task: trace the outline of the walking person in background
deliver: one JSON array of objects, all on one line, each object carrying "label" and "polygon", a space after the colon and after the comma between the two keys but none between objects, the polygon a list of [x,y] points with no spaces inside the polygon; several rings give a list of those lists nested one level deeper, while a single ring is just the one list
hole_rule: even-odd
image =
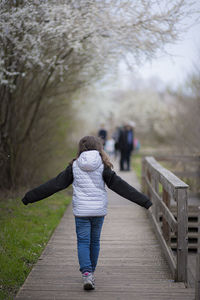
[{"label": "walking person in background", "polygon": [[105,128],[104,124],[101,124],[101,126],[98,132],[98,137],[100,137],[101,138],[103,142],[103,146],[105,146],[107,138],[107,130]]},{"label": "walking person in background", "polygon": [[112,164],[103,149],[102,141],[98,137],[90,136],[85,136],[80,141],[76,158],[72,160],[65,170],[52,179],[26,193],[22,201],[26,205],[43,199],[57,192],[66,188],[71,184],[73,185],[73,213],[75,217],[75,221],[77,238],[78,258],[83,281],[83,289],[90,290],[95,288],[94,274],[97,264],[100,247],[100,238],[102,226],[107,212],[107,193],[105,187],[105,183],[109,188],[125,198],[147,209],[152,205],[148,197],[138,191],[118,176],[112,169]]},{"label": "walking person in background", "polygon": [[120,153],[120,171],[129,171],[130,169],[130,164],[131,154],[134,149],[134,133],[133,128],[130,123],[126,123],[124,127],[121,131],[119,137],[118,145]]}]

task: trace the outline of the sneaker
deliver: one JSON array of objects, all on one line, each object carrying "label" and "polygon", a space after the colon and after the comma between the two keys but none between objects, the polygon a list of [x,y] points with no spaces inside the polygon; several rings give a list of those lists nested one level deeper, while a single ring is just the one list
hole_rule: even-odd
[{"label": "sneaker", "polygon": [[94,279],[93,274],[89,272],[86,272],[82,274],[83,282],[83,286],[84,290],[91,290],[95,288]]}]

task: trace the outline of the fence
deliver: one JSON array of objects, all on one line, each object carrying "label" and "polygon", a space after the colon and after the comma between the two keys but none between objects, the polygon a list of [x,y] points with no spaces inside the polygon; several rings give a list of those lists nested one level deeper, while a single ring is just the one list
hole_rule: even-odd
[{"label": "fence", "polygon": [[[150,216],[155,229],[156,234],[159,240],[164,253],[168,262],[174,278],[177,281],[183,281],[187,286],[187,268],[188,264],[187,260],[188,256],[188,213],[187,209],[188,193],[188,185],[186,184],[172,173],[163,167],[152,157],[144,157],[142,164],[142,185],[144,192],[146,192],[152,200],[154,204],[150,212]],[[176,258],[170,247],[170,239],[171,231],[175,233],[177,240],[177,247]],[[176,219],[170,210],[170,202],[172,198],[177,204],[177,216]],[[162,223],[160,227],[160,211],[162,215]]]},{"label": "fence", "polygon": [[197,250],[196,265],[196,274],[195,291],[195,300],[200,300],[200,206],[199,209],[199,216],[198,221],[199,219],[198,226],[198,246]]}]

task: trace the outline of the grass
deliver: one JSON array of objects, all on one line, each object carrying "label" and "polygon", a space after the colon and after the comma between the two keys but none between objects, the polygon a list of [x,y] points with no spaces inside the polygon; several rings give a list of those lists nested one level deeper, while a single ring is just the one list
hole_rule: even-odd
[{"label": "grass", "polygon": [[54,230],[57,226],[66,209],[66,207],[72,198],[61,193],[57,193],[49,198],[39,202],[25,206],[22,203],[20,199],[14,199],[0,200],[0,300],[13,299],[16,293],[27,277],[34,263],[36,263],[43,250]]}]

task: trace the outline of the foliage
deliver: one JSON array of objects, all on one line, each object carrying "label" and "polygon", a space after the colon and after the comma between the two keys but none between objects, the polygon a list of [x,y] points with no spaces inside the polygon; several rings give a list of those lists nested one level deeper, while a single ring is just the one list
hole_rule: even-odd
[{"label": "foliage", "polygon": [[178,153],[194,155],[193,154],[200,155],[200,117],[199,119],[200,113],[200,71],[199,67],[196,67],[192,74],[189,75],[187,80],[185,84],[176,94],[177,101],[174,108],[176,112],[176,117],[171,119],[170,125],[171,133],[172,138],[170,144],[176,149],[180,152]]},{"label": "foliage", "polygon": [[[166,146],[171,133],[168,124],[171,118],[175,116],[175,110],[169,110],[169,106],[172,106],[174,101],[176,101],[176,97],[171,95],[167,92],[160,93],[154,86],[148,87],[142,81],[138,81],[135,83],[133,78],[132,85],[136,84],[136,87],[123,89],[119,87],[110,88],[110,92],[105,89],[102,92],[100,89],[94,99],[97,99],[98,111],[94,107],[89,109],[93,100],[94,91],[88,93],[86,102],[80,103],[82,108],[85,107],[86,112],[82,110],[78,114],[80,119],[85,121],[85,126],[89,123],[91,127],[96,127],[100,124],[100,120],[105,122],[108,129],[113,130],[115,126],[122,126],[126,121],[133,120],[136,124],[135,133],[137,137],[143,145],[152,147],[161,143]],[[92,117],[88,117],[92,110]],[[84,129],[84,125],[80,128]],[[85,98],[84,93],[82,98]]]},{"label": "foliage", "polygon": [[[86,53],[90,56],[95,50],[95,60],[99,57],[102,59],[109,54],[118,54],[122,51],[133,53],[135,59],[139,60],[141,55],[153,55],[157,49],[162,47],[165,43],[173,41],[178,33],[177,28],[178,22],[189,13],[187,4],[182,0],[177,0],[171,5],[165,0],[159,5],[154,1],[141,1],[137,4],[132,1],[89,1],[85,0],[79,1],[23,1],[17,0],[15,1],[1,1],[1,40],[3,47],[1,53],[1,83],[5,86],[9,86],[11,90],[15,88],[20,77],[27,77],[30,70],[36,69],[44,72],[51,77],[55,70],[59,73],[61,78],[69,68],[71,54],[75,52],[79,55]],[[129,48],[134,46],[134,51]]]},{"label": "foliage", "polygon": [[58,224],[70,200],[70,197],[65,197],[62,193],[58,193],[49,199],[25,206],[21,203],[20,199],[15,199],[0,200],[0,238],[1,242],[0,247],[0,285],[1,289],[0,294],[0,299],[13,299],[13,297],[25,280],[33,265],[37,260],[41,254],[52,233]]},{"label": "foliage", "polygon": [[128,53],[132,55],[135,63],[140,62],[143,58],[155,56],[157,49],[163,49],[164,44],[174,41],[178,35],[178,24],[190,10],[191,4],[187,5],[186,0],[175,0],[172,4],[165,0],[159,5],[154,0],[126,1],[105,1],[75,0],[67,1],[44,0],[26,1],[18,0],[8,1],[2,0],[0,4],[0,41],[1,45],[0,56],[0,143],[1,171],[0,182],[1,187],[15,187],[27,181],[27,175],[36,163],[39,156],[38,176],[47,164],[51,162],[49,151],[57,145],[55,140],[58,121],[60,116],[64,119],[69,118],[69,124],[73,118],[73,112],[71,106],[71,95],[86,83],[97,78],[114,65],[118,59]]}]

